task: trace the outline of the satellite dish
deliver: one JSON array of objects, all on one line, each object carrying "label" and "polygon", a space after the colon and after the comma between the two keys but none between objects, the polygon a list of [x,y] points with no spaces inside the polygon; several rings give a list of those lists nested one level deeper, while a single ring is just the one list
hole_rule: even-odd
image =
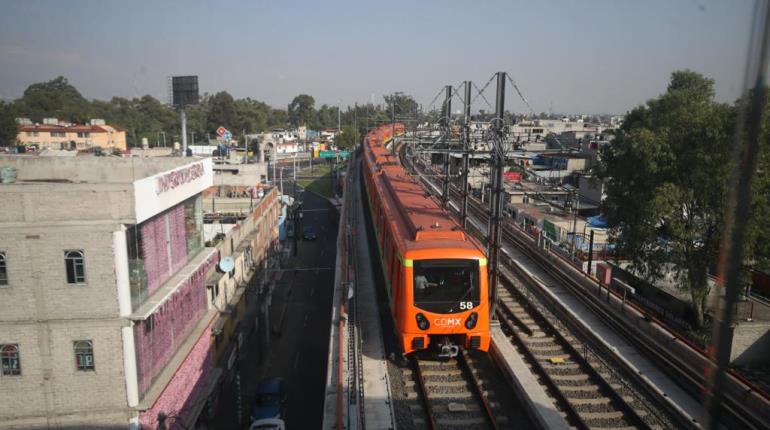
[{"label": "satellite dish", "polygon": [[235,263],[232,257],[224,257],[219,263],[219,269],[223,272],[227,273],[232,271],[235,267]]}]

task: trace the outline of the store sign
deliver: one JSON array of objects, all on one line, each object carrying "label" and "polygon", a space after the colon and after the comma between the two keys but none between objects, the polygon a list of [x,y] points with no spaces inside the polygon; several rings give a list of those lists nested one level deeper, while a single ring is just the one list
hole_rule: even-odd
[{"label": "store sign", "polygon": [[139,223],[152,217],[180,203],[189,198],[201,193],[213,184],[213,163],[211,158],[205,158],[173,169],[140,179],[134,182],[134,198],[136,222]]},{"label": "store sign", "polygon": [[196,179],[201,177],[206,173],[202,162],[185,167],[181,169],[164,174],[157,178],[156,189],[156,194],[164,193],[181,185],[189,183]]}]

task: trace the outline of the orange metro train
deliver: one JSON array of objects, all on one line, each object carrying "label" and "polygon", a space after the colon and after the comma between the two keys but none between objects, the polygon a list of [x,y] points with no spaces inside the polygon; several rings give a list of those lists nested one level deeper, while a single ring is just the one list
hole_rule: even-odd
[{"label": "orange metro train", "polygon": [[457,355],[459,347],[487,351],[490,343],[489,324],[489,295],[487,278],[487,261],[480,245],[466,233],[454,218],[426,193],[423,187],[407,173],[387,147],[393,136],[403,134],[404,124],[380,126],[367,134],[363,146],[363,177],[373,225],[383,267],[391,311],[397,333],[405,354],[433,347],[438,350],[440,356],[451,357]]}]

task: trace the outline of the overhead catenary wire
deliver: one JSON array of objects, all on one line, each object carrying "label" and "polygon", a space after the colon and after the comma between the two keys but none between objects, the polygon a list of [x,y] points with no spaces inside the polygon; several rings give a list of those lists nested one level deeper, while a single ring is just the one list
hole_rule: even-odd
[{"label": "overhead catenary wire", "polygon": [[535,112],[533,108],[531,106],[528,101],[524,96],[515,82],[511,77],[510,74],[506,73],[506,76],[513,87],[521,99],[523,101],[530,111],[530,113],[534,114]]},{"label": "overhead catenary wire", "polygon": [[494,109],[490,102],[487,100],[483,93],[492,81],[496,78],[496,74],[494,74],[486,83],[480,90],[478,87],[475,83],[472,83],[472,85],[477,91],[477,96],[472,99],[471,104],[475,102],[480,95],[491,109]]},{"label": "overhead catenary wire", "polygon": [[429,104],[429,111],[432,111],[434,106],[435,106],[435,103],[438,99],[444,92],[444,87],[442,87],[438,92],[431,102]]}]

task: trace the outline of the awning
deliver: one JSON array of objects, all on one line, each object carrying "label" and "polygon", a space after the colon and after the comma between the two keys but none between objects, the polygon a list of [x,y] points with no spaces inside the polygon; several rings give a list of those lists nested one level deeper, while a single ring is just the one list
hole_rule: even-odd
[{"label": "awning", "polygon": [[599,215],[587,218],[588,225],[592,227],[601,228],[607,228],[608,226],[607,221],[600,215]]}]

